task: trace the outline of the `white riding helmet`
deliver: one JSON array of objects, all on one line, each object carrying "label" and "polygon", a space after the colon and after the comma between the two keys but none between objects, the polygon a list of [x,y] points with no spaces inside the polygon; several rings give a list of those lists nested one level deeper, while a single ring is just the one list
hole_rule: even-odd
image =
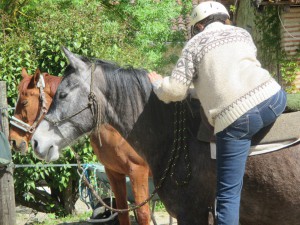
[{"label": "white riding helmet", "polygon": [[191,24],[189,24],[193,27],[195,24],[211,15],[216,14],[224,14],[228,16],[229,19],[230,17],[229,13],[225,7],[225,6],[218,2],[212,1],[206,1],[201,3],[196,7],[194,8],[191,14]]}]

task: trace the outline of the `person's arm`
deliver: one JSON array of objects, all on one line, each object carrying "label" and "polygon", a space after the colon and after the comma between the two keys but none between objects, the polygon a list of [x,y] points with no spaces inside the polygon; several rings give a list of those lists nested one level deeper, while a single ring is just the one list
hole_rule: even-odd
[{"label": "person's arm", "polygon": [[169,76],[162,78],[158,73],[154,72],[148,74],[149,78],[153,85],[153,90],[160,100],[164,101],[164,102],[168,103],[172,101],[180,101],[184,99],[187,95],[188,89],[191,84],[194,77],[195,70],[193,61],[192,56],[188,51],[184,50],[182,56],[181,56],[172,72],[171,76]]}]

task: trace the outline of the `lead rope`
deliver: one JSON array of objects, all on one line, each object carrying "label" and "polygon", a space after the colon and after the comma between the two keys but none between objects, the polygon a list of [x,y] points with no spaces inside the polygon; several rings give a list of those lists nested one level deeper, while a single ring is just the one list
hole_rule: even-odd
[{"label": "lead rope", "polygon": [[98,194],[95,190],[94,188],[87,179],[84,173],[83,174],[84,170],[83,167],[81,165],[80,158],[76,151],[70,145],[70,148],[74,154],[77,161],[78,171],[79,176],[81,177],[85,185],[90,189],[92,193],[101,204],[106,208],[114,212],[123,213],[135,210],[139,208],[147,203],[152,199],[156,192],[155,190],[146,200],[139,204],[132,207],[130,207],[127,209],[116,209],[106,204],[103,200]]},{"label": "lead rope", "polygon": [[[94,114],[97,113],[96,123],[96,127],[95,129],[98,134],[98,138],[100,147],[102,147],[102,143],[100,135],[100,127],[103,121],[102,120],[101,108],[100,101],[97,101],[97,97],[96,96],[92,90],[93,90],[94,77],[94,73],[96,68],[95,63],[92,63],[91,70],[91,77],[90,92],[88,96],[89,101],[88,105],[91,109],[92,113],[92,115],[96,115]],[[92,106],[96,107],[95,108],[94,112]]]},{"label": "lead rope", "polygon": [[[78,173],[81,178],[86,186],[90,189],[92,193],[101,204],[106,208],[114,212],[123,213],[135,210],[148,203],[162,186],[166,178],[171,170],[171,177],[174,179],[177,186],[184,185],[188,183],[191,176],[191,169],[189,157],[188,150],[186,143],[187,138],[186,133],[186,110],[182,102],[178,103],[175,103],[174,126],[174,135],[173,146],[171,152],[171,156],[168,161],[167,166],[163,173],[163,174],[155,188],[148,198],[141,203],[127,209],[116,209],[106,204],[98,194],[88,180],[85,175],[84,170],[81,165],[80,158],[77,152],[70,145],[70,148],[74,154],[77,161],[78,169]],[[183,144],[183,148],[182,152],[185,153],[184,159],[187,165],[185,169],[188,172],[184,181],[178,182],[174,177],[175,166],[178,160],[181,153],[179,152]],[[102,121],[98,119],[97,123],[99,125],[98,121]],[[99,140],[101,143],[100,135]],[[98,113],[98,117],[99,119],[99,111]],[[99,104],[96,105],[99,107]]]}]

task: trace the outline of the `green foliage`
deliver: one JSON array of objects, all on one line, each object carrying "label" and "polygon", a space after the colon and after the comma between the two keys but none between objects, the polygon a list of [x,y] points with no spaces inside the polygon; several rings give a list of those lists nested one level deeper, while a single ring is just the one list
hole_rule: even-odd
[{"label": "green foliage", "polygon": [[288,94],[287,97],[287,105],[286,110],[287,112],[291,112],[300,111],[300,93],[295,93],[293,94]]},{"label": "green foliage", "polygon": [[260,48],[259,57],[262,63],[272,74],[276,74],[279,66],[281,74],[282,79],[284,82],[285,88],[288,93],[291,93],[295,91],[295,86],[293,83],[296,77],[296,74],[299,70],[299,66],[296,59],[300,57],[300,53],[299,53],[292,57],[286,55],[285,51],[281,48],[281,34],[280,32],[281,28],[281,24],[278,16],[278,12],[279,8],[276,6],[269,6],[265,7],[263,13],[257,13],[255,23],[260,34],[260,40],[257,41],[258,47]]},{"label": "green foliage", "polygon": [[260,34],[260,40],[256,41],[260,50],[260,54],[259,57],[265,67],[272,71],[273,67],[277,64],[278,61],[281,56],[281,52],[280,41],[281,40],[280,33],[280,22],[277,15],[277,7],[267,6],[269,7],[265,7],[263,13],[257,13],[255,20],[255,24]]},{"label": "green foliage", "polygon": [[[68,148],[63,151],[63,156],[54,164],[63,164],[66,166],[54,167],[39,160],[35,157],[31,149],[26,157],[22,156],[18,153],[13,153],[13,160],[14,164],[29,165],[36,165],[36,167],[16,168],[14,174],[15,181],[16,199],[21,201],[24,204],[43,212],[53,212],[60,216],[68,214],[73,212],[66,211],[65,205],[70,203],[64,202],[63,198],[67,193],[73,195],[71,199],[74,206],[79,194],[78,192],[79,178],[77,171],[77,167],[72,166],[68,166],[68,164],[76,164],[77,162],[72,151]],[[87,139],[83,139],[73,147],[80,156],[81,162],[97,162],[96,156],[94,155]],[[47,186],[50,188],[51,194],[45,191],[37,191],[37,186]],[[21,199],[20,195],[24,197],[25,202]],[[34,207],[37,204],[38,208]]]},{"label": "green foliage", "polygon": [[286,57],[288,56],[282,57],[282,59],[280,61],[280,70],[283,81],[284,79],[285,85],[285,89],[287,92],[288,93],[294,93],[297,91],[294,82],[297,76],[297,74],[300,70],[298,61],[297,60],[300,56],[300,54],[299,53],[292,57]]},{"label": "green foliage", "polygon": [[0,58],[0,80],[3,80],[7,82],[7,89],[8,105],[14,105],[17,98],[17,86],[21,79],[21,72],[23,66],[29,68],[29,72],[33,73],[34,68],[36,68],[36,58],[32,54],[32,50],[33,46],[29,41],[29,36],[25,33],[24,35],[20,36],[14,33],[13,32],[10,36],[4,43],[0,45],[0,53],[1,51]]},{"label": "green foliage", "polygon": [[[192,5],[188,3],[183,6],[178,5],[175,0],[155,1],[149,0],[137,1],[134,5],[126,1],[120,1],[115,4],[107,0],[47,0],[43,1],[37,0],[8,0],[9,5],[0,5],[0,12],[2,16],[2,27],[0,31],[0,79],[7,82],[7,93],[9,106],[14,106],[17,98],[17,86],[21,79],[21,67],[25,67],[30,75],[38,68],[43,72],[61,76],[68,63],[61,51],[61,46],[65,46],[75,53],[89,57],[115,61],[121,65],[128,65],[161,71],[164,64],[174,61],[176,57],[172,54],[164,55],[166,49],[166,42],[177,42],[184,41],[184,34],[171,31],[172,20]],[[72,201],[77,199],[78,191],[78,177],[76,169],[72,167],[44,167],[42,162],[36,159],[31,150],[26,157],[14,152],[13,159],[15,164],[41,164],[41,167],[16,168],[14,177],[15,177],[16,198],[24,204],[35,205],[37,210],[62,214],[71,213],[65,209],[64,195],[69,194],[74,195]],[[75,148],[84,163],[97,161],[86,137]],[[73,153],[67,149],[63,151],[63,155],[57,163],[65,164],[76,163]],[[37,191],[37,187],[42,180],[51,188],[51,196],[45,192]]]},{"label": "green foliage", "polygon": [[236,12],[236,6],[234,5],[230,5],[230,13],[231,11],[234,15]]}]

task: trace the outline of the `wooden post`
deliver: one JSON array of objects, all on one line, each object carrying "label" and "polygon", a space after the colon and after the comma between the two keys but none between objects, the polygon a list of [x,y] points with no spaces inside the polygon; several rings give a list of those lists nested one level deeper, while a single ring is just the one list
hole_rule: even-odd
[{"label": "wooden post", "polygon": [[[0,166],[0,225],[16,225],[15,199],[14,183],[13,176],[13,167],[11,166]],[[3,109],[7,109],[6,85],[5,81],[0,81],[0,108]],[[0,115],[2,118],[3,131],[2,132],[8,137],[9,130],[8,125],[8,120],[7,116],[3,116],[8,114],[6,110],[4,114]],[[3,114],[3,110],[1,110],[2,112]]]}]

